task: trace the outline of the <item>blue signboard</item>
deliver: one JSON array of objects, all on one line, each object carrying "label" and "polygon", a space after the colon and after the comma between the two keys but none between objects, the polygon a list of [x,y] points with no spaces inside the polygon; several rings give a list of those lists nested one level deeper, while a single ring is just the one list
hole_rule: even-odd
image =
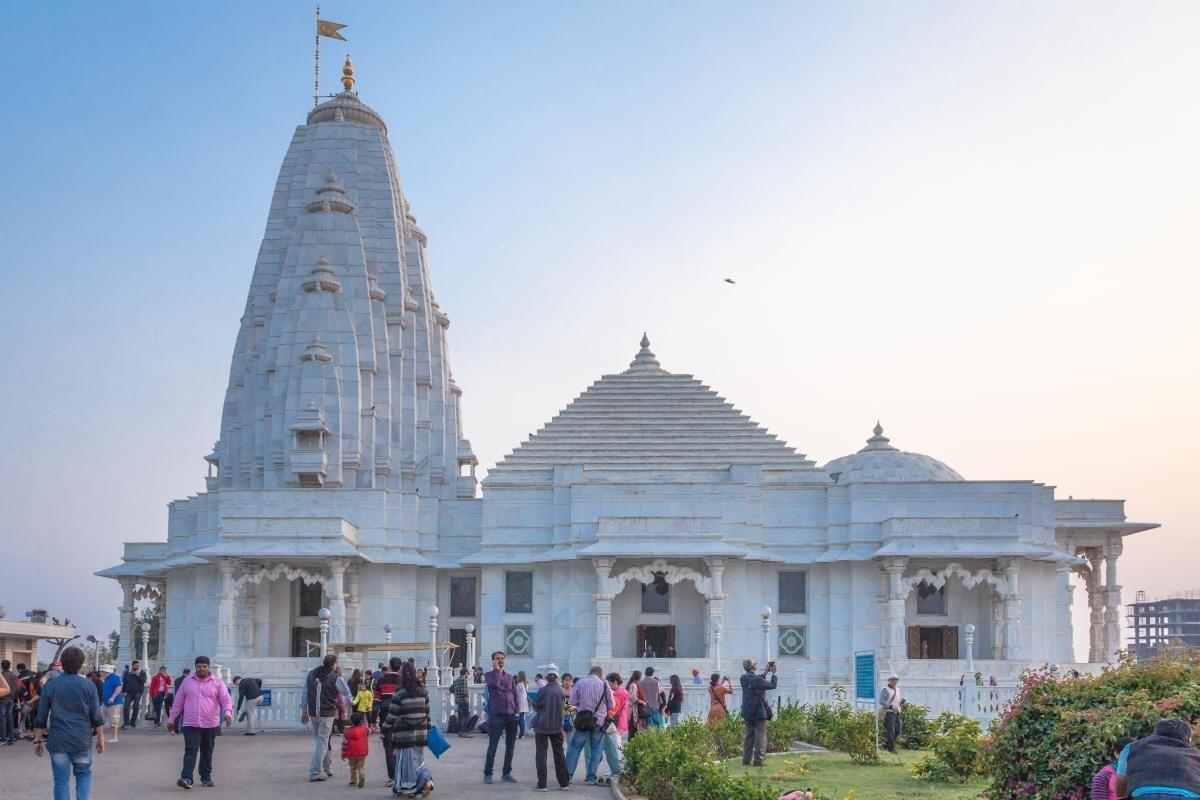
[{"label": "blue signboard", "polygon": [[262,689],[262,702],[260,703],[260,707],[270,707],[272,704],[272,689]]},{"label": "blue signboard", "polygon": [[860,701],[864,700],[874,702],[877,679],[876,653],[872,652],[856,652],[855,657],[855,700]]}]

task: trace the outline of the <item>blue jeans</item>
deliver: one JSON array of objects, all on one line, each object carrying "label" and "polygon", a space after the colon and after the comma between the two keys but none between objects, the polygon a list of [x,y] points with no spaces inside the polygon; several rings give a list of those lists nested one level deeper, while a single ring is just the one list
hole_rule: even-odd
[{"label": "blue jeans", "polygon": [[597,769],[604,754],[604,743],[605,735],[598,729],[586,732],[575,730],[572,734],[566,757],[568,775],[573,778],[578,762],[580,754],[585,745],[589,748],[585,776],[586,781],[595,782],[597,775]]},{"label": "blue jeans", "polygon": [[501,734],[505,735],[505,750],[502,774],[507,775],[511,773],[514,746],[518,731],[518,722],[516,714],[494,714],[489,717],[488,722],[489,742],[485,757],[484,776],[491,776],[493,772],[495,756]]},{"label": "blue jeans", "polygon": [[610,775],[615,777],[621,774],[623,766],[618,748],[617,741],[619,735],[615,729],[604,735],[603,752],[608,764]]},{"label": "blue jeans", "polygon": [[77,800],[88,800],[90,794],[92,759],[91,750],[79,752],[51,752],[50,756],[54,785],[53,800],[70,800],[70,778],[73,771],[75,778]]}]

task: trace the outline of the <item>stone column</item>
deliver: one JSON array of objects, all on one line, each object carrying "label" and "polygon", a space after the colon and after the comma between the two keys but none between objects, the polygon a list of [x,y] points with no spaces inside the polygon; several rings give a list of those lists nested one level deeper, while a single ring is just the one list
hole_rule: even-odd
[{"label": "stone column", "polygon": [[1061,563],[1056,566],[1056,576],[1057,600],[1059,620],[1059,660],[1065,663],[1073,663],[1075,660],[1073,648],[1073,629],[1071,617],[1073,588],[1070,583],[1070,568],[1068,564]]},{"label": "stone column", "polygon": [[133,625],[135,607],[134,592],[136,584],[136,579],[132,577],[123,577],[118,580],[123,593],[122,604],[118,607],[119,615],[119,635],[117,652],[113,656],[119,669],[122,662],[129,661],[137,657],[137,637],[134,632]]},{"label": "stone column", "polygon": [[347,641],[346,634],[345,574],[349,565],[347,560],[343,558],[332,558],[327,561],[330,572],[330,579],[326,585],[326,589],[328,596],[328,606],[331,613],[330,624],[330,642],[343,643]]},{"label": "stone column", "polygon": [[1122,552],[1122,544],[1119,537],[1114,537],[1104,549],[1106,569],[1104,592],[1105,602],[1105,632],[1104,639],[1105,645],[1102,660],[1110,663],[1115,660],[1117,652],[1122,649],[1121,642],[1121,587],[1117,582],[1117,560]]},{"label": "stone column", "polygon": [[1091,568],[1087,574],[1087,588],[1090,613],[1089,642],[1089,655],[1088,660],[1091,664],[1104,662],[1104,652],[1106,645],[1104,641],[1104,604],[1101,589],[1101,569],[1102,549],[1098,547],[1085,548],[1085,555]]},{"label": "stone column", "polygon": [[257,610],[257,597],[256,590],[252,584],[243,584],[241,595],[241,605],[238,623],[239,647],[239,654],[243,657],[252,657],[256,655],[255,640],[255,621]]},{"label": "stone column", "polygon": [[719,660],[719,644],[717,640],[719,633],[724,627],[724,601],[727,595],[723,592],[723,572],[725,568],[726,562],[724,557],[715,556],[704,559],[710,578],[710,592],[705,596],[707,609],[707,617],[705,625],[706,657]]},{"label": "stone column", "polygon": [[1005,622],[1003,660],[1018,661],[1023,658],[1023,649],[1021,645],[1021,597],[1019,583],[1021,560],[1017,558],[1000,560],[1005,576],[1005,592],[1003,601]]},{"label": "stone column", "polygon": [[358,635],[360,604],[359,592],[361,573],[361,564],[352,564],[347,570],[346,574],[347,592],[347,628],[346,633],[348,642],[356,642],[360,639]]},{"label": "stone column", "polygon": [[995,588],[992,593],[992,659],[999,660],[1003,659],[1005,628],[1005,608],[1003,591]]},{"label": "stone column", "polygon": [[240,566],[240,562],[237,558],[221,557],[217,562],[221,582],[218,609],[218,637],[217,646],[214,656],[220,662],[234,656],[237,646],[237,625],[236,610],[237,590],[235,584],[236,573]]},{"label": "stone column", "polygon": [[598,557],[593,560],[596,576],[596,590],[594,597],[596,607],[595,636],[595,658],[600,664],[612,658],[611,608],[614,596],[609,585],[612,567],[615,563],[615,559],[610,557]]},{"label": "stone column", "polygon": [[884,558],[882,567],[887,577],[886,623],[887,634],[885,638],[887,643],[886,656],[890,662],[907,658],[907,638],[905,628],[905,606],[909,588],[903,580],[903,573],[907,564],[906,557]]},{"label": "stone column", "polygon": [[167,659],[167,591],[166,578],[153,584],[158,592],[158,598],[156,602],[158,615],[158,648],[155,659],[161,664]]}]

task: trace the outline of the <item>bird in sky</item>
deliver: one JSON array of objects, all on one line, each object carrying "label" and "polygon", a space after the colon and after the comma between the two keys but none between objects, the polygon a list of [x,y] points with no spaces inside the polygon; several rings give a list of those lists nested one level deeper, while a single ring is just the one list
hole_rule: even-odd
[{"label": "bird in sky", "polygon": [[735,284],[734,280],[730,278],[726,278],[725,277],[724,282],[731,284]]}]

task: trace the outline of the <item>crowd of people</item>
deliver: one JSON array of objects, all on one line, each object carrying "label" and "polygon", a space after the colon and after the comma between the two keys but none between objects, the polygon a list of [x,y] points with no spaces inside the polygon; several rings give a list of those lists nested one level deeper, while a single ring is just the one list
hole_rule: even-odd
[{"label": "crowd of people", "polygon": [[[137,726],[143,692],[149,692],[146,719],[184,737],[182,764],[177,786],[191,790],[197,770],[201,786],[214,787],[214,748],[222,727],[230,728],[239,709],[246,724],[245,736],[258,734],[257,711],[265,696],[258,678],[234,677],[237,702],[204,655],[174,680],[163,667],[148,679],[136,660],[119,676],[110,664],[81,675],[86,657],[80,648],[67,647],[56,664],[39,674],[0,661],[0,711],[6,744],[22,729],[30,732],[39,758],[49,752],[55,800],[67,800],[73,776],[78,800],[87,800],[91,784],[92,752],[103,753],[122,729]],[[481,731],[489,737],[481,770],[485,785],[494,782],[500,755],[499,781],[514,782],[516,741],[533,733],[535,791],[549,791],[551,763],[558,789],[570,788],[582,757],[586,785],[606,785],[622,773],[624,744],[638,735],[680,722],[685,694],[680,677],[672,674],[664,684],[651,665],[626,677],[596,665],[579,678],[551,667],[529,681],[524,672],[508,673],[504,652],[492,653],[492,670],[460,668],[450,688],[455,703],[447,729],[465,738]],[[354,671],[347,680],[332,653],[306,675],[301,694],[301,722],[311,725],[314,740],[308,780],[316,782],[333,778],[333,736],[341,735],[340,758],[347,763],[349,785],[363,789],[372,744],[377,736],[394,795],[426,798],[435,788],[426,749],[440,755],[450,745],[433,723],[425,670],[397,657],[372,672]],[[1097,772],[1091,784],[1091,800],[1200,798],[1200,751],[1191,746],[1192,730],[1182,719],[1162,719],[1150,736],[1135,740],[1126,736],[1115,741],[1108,764]],[[753,659],[743,661],[740,714],[745,726],[743,764],[762,765],[771,702],[766,694],[777,687],[777,667],[772,661],[760,672]],[[894,748],[904,702],[894,673],[878,698],[888,749]],[[715,673],[707,680],[707,724],[714,725],[729,714],[728,699],[734,690],[729,678]],[[469,684],[483,684],[483,713],[473,713]],[[692,684],[704,684],[697,671]],[[598,774],[606,762],[608,775]]]}]

